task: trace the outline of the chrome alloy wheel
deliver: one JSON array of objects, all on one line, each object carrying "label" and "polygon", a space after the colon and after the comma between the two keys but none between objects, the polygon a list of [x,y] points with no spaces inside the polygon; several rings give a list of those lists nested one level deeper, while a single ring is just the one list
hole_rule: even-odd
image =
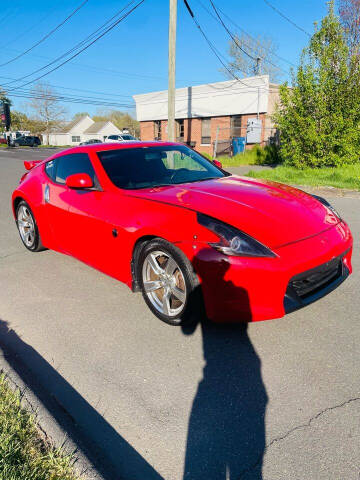
[{"label": "chrome alloy wheel", "polygon": [[153,306],[162,314],[172,317],[178,316],[185,307],[186,299],[186,285],[184,276],[179,266],[176,262],[169,254],[159,250],[151,252],[147,255],[144,261],[142,271],[142,279],[145,292]]},{"label": "chrome alloy wheel", "polygon": [[24,204],[18,209],[17,216],[17,223],[21,238],[26,246],[30,248],[32,247],[35,239],[35,227],[34,220],[31,213],[28,208]]}]

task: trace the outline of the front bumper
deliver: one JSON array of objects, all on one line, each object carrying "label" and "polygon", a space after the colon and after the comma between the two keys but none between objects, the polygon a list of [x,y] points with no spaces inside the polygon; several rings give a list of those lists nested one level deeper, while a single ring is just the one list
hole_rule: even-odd
[{"label": "front bumper", "polygon": [[323,297],[338,287],[349,275],[349,269],[343,261],[348,251],[324,264],[302,273],[292,278],[289,283],[285,294],[284,303],[284,308],[286,313],[290,313],[305,306],[310,304]]},{"label": "front bumper", "polygon": [[[341,284],[352,271],[351,260],[353,239],[349,228],[343,221],[328,230],[310,238],[275,249],[277,258],[232,257],[226,256],[205,245],[197,245],[197,251],[193,259],[193,264],[201,283],[207,316],[217,322],[258,321],[279,318],[290,312],[303,307],[327,294]],[[337,263],[338,270],[331,269]]]}]

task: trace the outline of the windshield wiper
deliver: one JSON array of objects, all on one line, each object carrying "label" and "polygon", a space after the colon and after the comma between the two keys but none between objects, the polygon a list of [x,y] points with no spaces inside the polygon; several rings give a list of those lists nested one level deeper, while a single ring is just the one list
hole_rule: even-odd
[{"label": "windshield wiper", "polygon": [[193,183],[198,182],[215,179],[219,178],[223,178],[221,177],[205,177],[207,178],[203,178],[194,180],[187,180],[179,182],[169,183],[161,183],[153,185],[150,185],[146,187],[140,187],[143,188],[156,188],[164,186],[172,186],[184,184],[189,183]]},{"label": "windshield wiper", "polygon": [[191,180],[185,183],[192,183],[204,181],[220,178],[223,178],[221,177],[207,177],[205,178],[198,179],[194,180]]}]

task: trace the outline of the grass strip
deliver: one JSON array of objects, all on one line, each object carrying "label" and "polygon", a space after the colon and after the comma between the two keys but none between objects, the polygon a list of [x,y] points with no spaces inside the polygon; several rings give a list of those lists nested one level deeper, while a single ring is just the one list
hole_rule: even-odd
[{"label": "grass strip", "polygon": [[41,433],[37,425],[36,416],[28,411],[22,404],[20,391],[11,389],[3,373],[0,377],[0,480],[81,480],[74,470],[74,456],[65,453],[63,448],[57,448],[50,444]]},{"label": "grass strip", "polygon": [[266,179],[288,184],[294,184],[317,187],[322,186],[330,186],[342,189],[350,189],[360,191],[360,163],[358,164],[348,165],[334,168],[326,167],[316,169],[314,168],[297,169],[293,167],[283,166],[278,166],[274,168],[258,171],[250,170],[246,176],[254,178]]}]

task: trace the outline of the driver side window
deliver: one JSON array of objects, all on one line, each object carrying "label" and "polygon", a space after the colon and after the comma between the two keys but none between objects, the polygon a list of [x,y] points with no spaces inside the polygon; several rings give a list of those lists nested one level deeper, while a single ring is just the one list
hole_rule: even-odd
[{"label": "driver side window", "polygon": [[89,158],[87,154],[83,153],[76,154],[71,154],[62,156],[57,158],[56,165],[56,174],[55,181],[61,184],[65,184],[66,178],[73,174],[80,173],[84,173],[88,174],[95,184],[97,183],[94,169]]}]

